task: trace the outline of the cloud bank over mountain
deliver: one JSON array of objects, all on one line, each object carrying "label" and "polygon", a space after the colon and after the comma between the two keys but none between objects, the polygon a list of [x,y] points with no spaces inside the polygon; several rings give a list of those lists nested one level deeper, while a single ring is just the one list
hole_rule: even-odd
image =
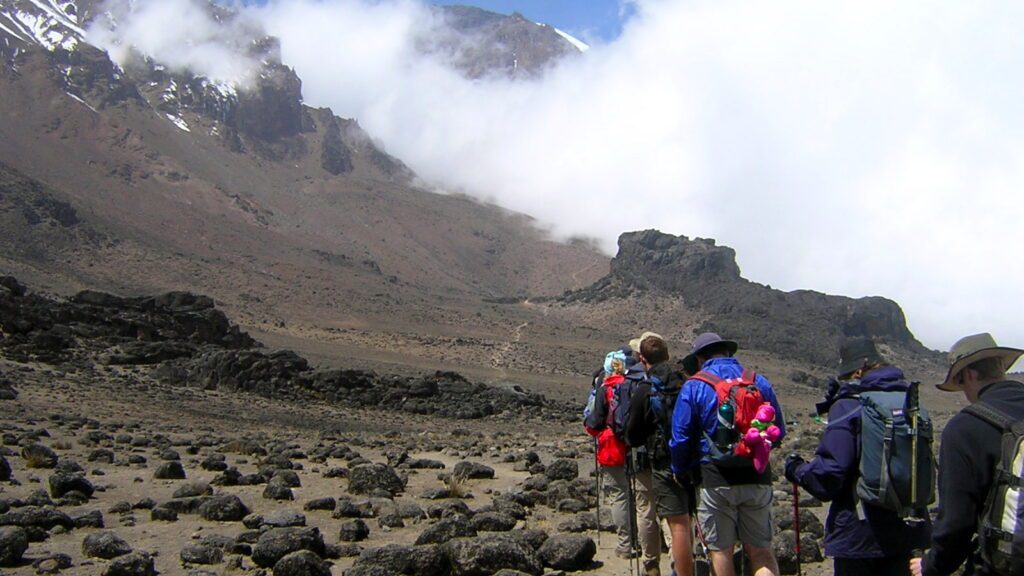
[{"label": "cloud bank over mountain", "polygon": [[[1024,326],[1011,311],[1024,285],[1024,270],[1014,262],[1023,243],[1024,115],[1019,111],[1024,63],[1024,6],[1011,2],[931,5],[870,0],[853,4],[820,3],[809,0],[696,2],[684,0],[640,0],[619,38],[561,63],[538,80],[464,79],[440,55],[425,56],[416,48],[438,25],[425,5],[411,0],[278,0],[239,9],[281,40],[282,57],[303,79],[306,102],[356,120],[438,190],[464,192],[534,216],[559,236],[593,236],[611,253],[621,231],[653,227],[677,234],[710,237],[736,248],[745,277],[783,289],[805,288],[854,296],[883,294],[902,303],[913,331],[928,345],[944,349],[963,334],[987,329],[1008,343],[1024,344]],[[185,20],[165,21],[162,34],[172,38],[202,28]],[[136,28],[126,21],[121,34],[130,40]],[[164,47],[146,47],[159,57]]]}]

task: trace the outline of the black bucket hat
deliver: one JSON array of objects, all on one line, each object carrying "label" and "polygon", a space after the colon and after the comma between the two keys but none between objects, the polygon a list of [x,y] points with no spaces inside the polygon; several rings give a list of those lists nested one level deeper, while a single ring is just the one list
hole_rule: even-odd
[{"label": "black bucket hat", "polygon": [[879,364],[885,362],[871,339],[863,337],[858,337],[845,340],[840,348],[840,361],[837,375],[841,378],[867,365]]}]

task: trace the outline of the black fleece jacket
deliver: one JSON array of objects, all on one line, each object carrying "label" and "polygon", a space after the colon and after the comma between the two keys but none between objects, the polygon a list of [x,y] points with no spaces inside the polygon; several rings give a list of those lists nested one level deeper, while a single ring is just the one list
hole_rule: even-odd
[{"label": "black fleece jacket", "polygon": [[[976,532],[978,519],[994,479],[994,472],[999,462],[1002,434],[999,429],[968,413],[960,412],[951,419],[942,434],[939,462],[939,512],[934,524],[932,546],[922,562],[924,576],[948,576],[956,571],[973,553],[973,538]],[[980,399],[1016,419],[1024,419],[1024,384],[1012,380],[987,385],[980,393]],[[977,566],[981,574],[985,574],[983,567]]]}]

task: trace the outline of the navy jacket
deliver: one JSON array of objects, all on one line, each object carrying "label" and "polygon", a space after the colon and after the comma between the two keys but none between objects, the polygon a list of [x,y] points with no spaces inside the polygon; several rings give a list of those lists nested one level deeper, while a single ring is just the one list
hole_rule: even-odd
[{"label": "navy jacket", "polygon": [[[671,467],[674,474],[685,475],[698,465],[702,464],[704,484],[709,487],[744,484],[770,484],[771,472],[770,466],[761,474],[757,474],[752,464],[749,469],[719,470],[710,463],[710,446],[708,438],[713,437],[717,428],[717,413],[719,402],[714,388],[702,381],[690,379],[685,382],[675,405],[672,421],[672,436],[669,442],[672,460]],[[734,357],[709,359],[701,369],[724,379],[737,378],[742,376],[744,368]],[[755,384],[766,401],[772,405],[776,413],[775,423],[782,432],[779,442],[786,436],[785,421],[782,408],[770,383],[763,375],[757,374]]]},{"label": "navy jacket", "polygon": [[855,493],[859,472],[861,404],[856,394],[868,391],[906,391],[909,386],[900,369],[893,367],[884,367],[869,372],[863,379],[843,383],[833,399],[828,412],[828,424],[814,458],[796,470],[795,477],[800,486],[820,500],[831,502],[825,527],[825,555],[836,558],[875,558],[896,556],[909,558],[913,550],[927,547],[931,531],[930,520],[909,524],[903,522],[895,512],[862,504],[864,519],[859,518]]}]

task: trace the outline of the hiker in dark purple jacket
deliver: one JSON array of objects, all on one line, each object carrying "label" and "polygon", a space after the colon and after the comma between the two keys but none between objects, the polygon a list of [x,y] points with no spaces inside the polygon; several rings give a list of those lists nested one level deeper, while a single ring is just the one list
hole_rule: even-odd
[{"label": "hiker in dark purple jacket", "polygon": [[840,385],[818,408],[820,412],[828,411],[828,425],[812,460],[808,463],[793,453],[786,460],[785,476],[822,501],[831,502],[825,528],[825,554],[834,559],[834,574],[838,576],[884,576],[909,574],[908,564],[914,550],[926,548],[930,538],[931,526],[928,518],[905,523],[898,513],[859,502],[856,497],[856,487],[859,475],[861,404],[857,394],[869,391],[906,391],[910,385],[899,368],[887,366],[870,339],[853,339],[844,344],[840,353]]}]

